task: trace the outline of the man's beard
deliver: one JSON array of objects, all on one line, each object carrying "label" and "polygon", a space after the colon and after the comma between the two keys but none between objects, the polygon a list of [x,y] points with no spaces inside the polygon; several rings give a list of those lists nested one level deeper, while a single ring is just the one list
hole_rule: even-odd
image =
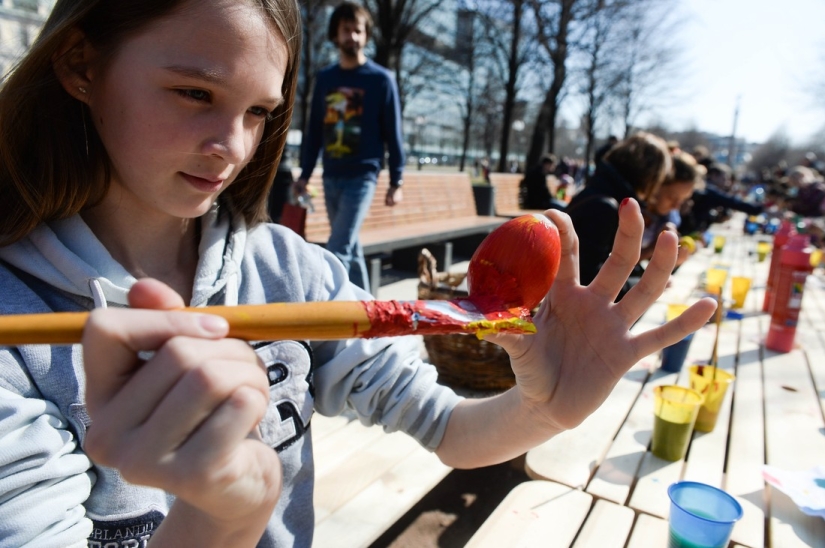
[{"label": "man's beard", "polygon": [[357,44],[348,43],[350,44],[344,44],[339,47],[340,51],[346,56],[352,58],[357,58],[360,48]]}]

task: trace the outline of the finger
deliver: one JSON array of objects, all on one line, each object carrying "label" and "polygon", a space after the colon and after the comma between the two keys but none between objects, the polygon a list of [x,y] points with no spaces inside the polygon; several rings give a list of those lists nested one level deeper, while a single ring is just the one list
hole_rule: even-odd
[{"label": "finger", "polygon": [[[241,341],[229,339],[214,341],[207,341],[185,337],[172,338],[158,350],[152,359],[143,364],[122,387],[123,397],[114,396],[106,405],[105,412],[106,425],[114,431],[127,431],[135,429],[150,418],[164,399],[169,398],[173,390],[188,376],[193,376],[200,367],[205,369],[198,374],[207,376],[202,383],[207,389],[214,386],[220,386],[217,381],[209,381],[208,375],[228,374],[220,370],[214,370],[213,362],[222,364],[247,362],[252,365],[249,369],[260,374],[263,370],[256,355],[249,345]],[[234,382],[250,380],[231,368],[226,370],[232,372]],[[209,362],[204,362],[204,355],[209,356]],[[231,391],[231,387],[223,390]],[[190,384],[194,381],[189,379]]]},{"label": "finger", "polygon": [[673,270],[678,245],[676,234],[665,230],[659,236],[655,246],[654,252],[640,280],[622,299],[617,306],[617,310],[629,324],[634,323],[658,298],[664,290]]},{"label": "finger", "polygon": [[[117,467],[125,479],[132,483],[158,487],[174,493],[182,498],[193,497],[192,502],[198,492],[205,488],[204,481],[210,483],[206,488],[220,488],[214,482],[228,479],[214,474],[217,468],[224,469],[232,466],[228,456],[243,443],[260,443],[245,439],[247,435],[263,417],[267,403],[257,390],[242,387],[228,397],[188,440],[176,452],[160,454],[142,451],[150,445],[135,441],[133,450],[124,452]],[[209,436],[201,436],[201,430],[205,431]],[[208,446],[209,441],[215,445]]]},{"label": "finger", "polygon": [[[246,361],[232,360],[219,360],[189,371],[179,379],[154,410],[146,422],[136,430],[139,434],[141,451],[147,451],[146,456],[149,462],[156,460],[156,456],[174,451],[179,447],[234,393],[240,388],[245,387],[258,392],[260,400],[265,401],[268,397],[269,388],[267,378],[262,368]],[[239,434],[241,438],[246,436],[254,425]]]},{"label": "finger", "polygon": [[140,350],[156,350],[172,337],[184,336],[208,339],[215,339],[227,336],[229,325],[223,318],[200,313],[118,309],[93,310],[84,328],[82,339],[84,368],[86,373],[86,399],[90,414],[94,414],[105,402],[109,401],[128,379],[132,371],[141,361],[136,357]]},{"label": "finger", "polygon": [[138,308],[162,310],[171,310],[183,308],[185,305],[183,299],[175,291],[165,284],[157,280],[150,278],[144,278],[137,281],[130,290],[128,295],[129,303],[132,308]]},{"label": "finger", "polygon": [[559,210],[551,209],[543,213],[554,223],[558,230],[561,248],[559,269],[554,282],[553,287],[560,285],[562,286],[571,284],[578,285],[579,281],[579,241],[572,224],[570,217],[566,214]]},{"label": "finger", "polygon": [[640,334],[633,338],[636,351],[635,361],[680,341],[706,324],[709,319],[716,309],[717,304],[714,299],[706,297],[695,303],[677,318],[668,322],[663,325]]},{"label": "finger", "polygon": [[260,392],[243,385],[230,395],[199,427],[176,452],[182,461],[197,466],[206,466],[210,462],[220,459],[227,450],[245,442],[249,433],[253,431],[263,418],[269,401]]},{"label": "finger", "polygon": [[644,223],[638,203],[633,199],[625,199],[619,209],[619,224],[611,253],[589,287],[595,293],[611,301],[615,300],[640,258],[642,237],[644,229]]}]

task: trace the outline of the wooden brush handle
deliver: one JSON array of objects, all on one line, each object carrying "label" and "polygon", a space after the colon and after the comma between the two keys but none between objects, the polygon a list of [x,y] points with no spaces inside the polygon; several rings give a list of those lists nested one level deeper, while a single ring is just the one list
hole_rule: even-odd
[{"label": "wooden brush handle", "polygon": [[[261,305],[221,306],[202,308],[185,308],[184,311],[217,315],[226,319],[230,326],[229,337],[247,340],[280,340],[293,339],[326,340],[353,338],[369,330],[371,325],[362,301],[331,301],[329,302],[281,303]],[[58,313],[0,316],[0,345],[11,346],[25,344],[66,344],[79,343],[89,312]]]}]

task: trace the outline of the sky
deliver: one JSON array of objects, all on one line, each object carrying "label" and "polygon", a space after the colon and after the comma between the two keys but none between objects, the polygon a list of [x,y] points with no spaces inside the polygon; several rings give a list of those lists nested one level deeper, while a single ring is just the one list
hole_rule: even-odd
[{"label": "sky", "polygon": [[820,97],[820,109],[815,108],[813,95],[805,88],[825,79],[825,0],[679,0],[678,8],[685,17],[680,40],[684,45],[686,68],[683,80],[685,87],[678,102],[659,112],[658,117],[671,129],[697,129],[728,136],[732,132],[737,100],[740,106],[736,134],[753,142],[763,142],[780,129],[796,144],[805,143],[814,133],[825,128],[825,97]]}]

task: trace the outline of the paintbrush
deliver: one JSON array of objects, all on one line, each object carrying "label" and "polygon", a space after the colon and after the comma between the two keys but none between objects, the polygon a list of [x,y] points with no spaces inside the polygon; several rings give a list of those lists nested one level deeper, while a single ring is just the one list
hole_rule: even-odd
[{"label": "paintbrush", "polygon": [[[214,314],[225,318],[229,324],[229,337],[247,340],[280,340],[287,339],[324,340],[426,334],[473,333],[480,338],[491,332],[535,333],[530,312],[549,291],[559,267],[560,249],[558,229],[543,215],[526,215],[506,222],[488,235],[471,258],[467,275],[469,297],[445,301],[341,301],[185,308],[184,311]],[[0,345],[39,344],[68,344],[80,342],[89,312],[0,316]]]}]

